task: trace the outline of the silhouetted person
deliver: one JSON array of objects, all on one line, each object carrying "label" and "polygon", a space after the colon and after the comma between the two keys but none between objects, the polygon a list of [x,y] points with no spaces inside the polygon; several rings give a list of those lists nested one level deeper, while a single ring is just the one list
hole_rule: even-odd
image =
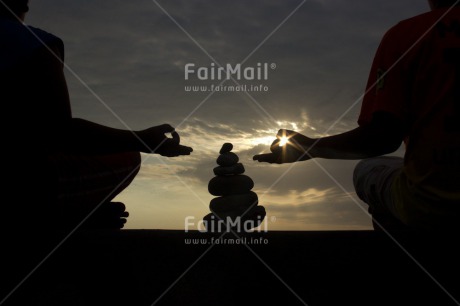
[{"label": "silhouetted person", "polygon": [[[385,218],[412,228],[434,229],[447,227],[459,229],[460,195],[460,8],[458,4],[445,14],[457,2],[454,0],[431,0],[432,11],[403,21],[388,31],[382,40],[375,57],[371,70],[367,87],[368,91],[364,98],[358,122],[359,127],[343,134],[316,139],[312,139],[292,131],[281,130],[271,148],[272,153],[253,156],[256,161],[273,163],[288,163],[311,158],[348,159],[363,159],[355,168],[353,179],[357,195],[369,205],[375,219],[385,223]],[[406,147],[405,159],[394,157],[378,157],[393,152],[399,148],[403,139]],[[278,144],[282,135],[290,136],[290,144],[282,149]]]},{"label": "silhouetted person", "polygon": [[[0,4],[0,96],[2,111],[2,156],[4,185],[3,194],[4,200],[1,205],[2,223],[15,229],[25,227],[60,227],[71,228],[79,223],[93,209],[100,203],[104,203],[87,223],[85,227],[110,228],[122,228],[127,214],[123,203],[111,203],[112,199],[129,185],[138,172],[140,165],[140,152],[155,153],[170,157],[190,154],[193,149],[179,144],[179,136],[169,124],[162,125],[135,132],[111,128],[81,119],[72,118],[68,92],[63,71],[64,49],[61,39],[42,30],[25,25],[21,22],[28,10],[28,0],[3,0]],[[164,133],[172,133],[173,137],[168,139]]]}]

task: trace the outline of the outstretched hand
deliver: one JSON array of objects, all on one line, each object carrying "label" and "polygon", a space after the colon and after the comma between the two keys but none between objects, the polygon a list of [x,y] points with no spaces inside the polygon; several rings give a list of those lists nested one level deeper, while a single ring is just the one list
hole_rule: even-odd
[{"label": "outstretched hand", "polygon": [[[183,155],[189,155],[194,150],[190,147],[180,145],[180,136],[171,125],[167,124],[162,125],[153,127],[137,132],[136,133],[141,140],[143,149],[140,151],[147,153],[155,153],[159,154],[163,156],[172,157]],[[172,138],[168,138],[165,134],[169,134],[167,133],[171,133]]]},{"label": "outstretched hand", "polygon": [[314,144],[314,140],[297,132],[289,130],[281,129],[276,136],[277,139],[273,142],[270,148],[271,153],[260,154],[253,157],[253,159],[262,162],[275,163],[279,164],[286,163],[291,163],[310,159],[312,157],[308,149]]}]

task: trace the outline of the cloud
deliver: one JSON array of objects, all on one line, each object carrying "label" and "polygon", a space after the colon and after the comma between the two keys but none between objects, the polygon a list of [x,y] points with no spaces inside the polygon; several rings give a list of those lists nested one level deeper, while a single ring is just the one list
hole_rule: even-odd
[{"label": "cloud", "polygon": [[[161,119],[175,123],[180,122],[206,95],[195,95],[184,92],[183,64],[189,62],[209,66],[211,59],[192,41],[151,1],[97,1],[43,0],[32,4],[30,22],[49,30],[62,37],[66,43],[67,62],[133,128],[149,125]],[[362,93],[371,60],[381,36],[389,26],[410,13],[425,7],[416,1],[371,3],[357,0],[352,3],[341,1],[308,1],[253,54],[248,64],[259,62],[277,63],[277,69],[272,72],[267,84],[271,88],[268,94],[254,95],[260,104],[275,118],[290,118],[300,109],[306,109],[312,118],[320,118],[326,127]],[[185,1],[159,2],[175,18],[212,57],[222,63],[236,63],[244,58],[298,5],[300,1],[260,1],[248,3],[244,1],[217,1],[211,5],[206,1]],[[252,127],[258,123],[252,119],[259,117],[245,96],[240,94],[220,94],[212,97],[199,111],[200,118],[205,121],[234,120],[236,124]],[[76,81],[69,76],[75,114],[119,125],[117,121],[106,114]],[[356,110],[348,120],[355,121]],[[320,132],[327,128],[318,126]]]},{"label": "cloud", "polygon": [[272,229],[283,228],[288,228],[292,226],[301,226],[306,229],[314,230],[335,229],[370,229],[370,218],[366,211],[365,203],[355,202],[350,201],[350,195],[339,191],[336,187],[323,190],[308,189],[300,193],[296,193],[294,197],[296,201],[282,201],[282,197],[273,197],[269,195],[266,200],[261,202],[265,206],[270,218],[276,217],[277,224],[272,224]]},{"label": "cloud", "polygon": [[[173,202],[172,191],[186,200],[191,188],[205,194],[220,147],[225,142],[232,142],[246,169],[246,174],[253,178],[257,192],[267,194],[267,208],[285,220],[283,227],[291,229],[288,220],[302,220],[296,228],[308,228],[307,224],[333,228],[355,224],[369,224],[345,193],[352,192],[351,175],[356,162],[317,160],[341,185],[346,192],[336,186],[329,176],[312,161],[280,166],[255,163],[251,158],[255,154],[268,151],[268,146],[279,128],[295,129],[313,138],[345,131],[356,126],[356,121],[371,62],[381,37],[389,27],[401,20],[427,10],[427,4],[418,0],[397,1],[337,0],[307,0],[295,14],[274,31],[301,1],[296,0],[232,1],[210,1],[198,0],[158,1],[164,8],[193,38],[195,43],[152,1],[138,0],[127,1],[115,0],[42,0],[32,2],[27,22],[56,34],[64,40],[66,47],[66,62],[124,122],[119,121],[68,72],[67,76],[74,115],[114,127],[140,129],[164,123],[176,125],[184,143],[195,148],[191,156],[162,160],[167,166],[154,157],[144,165],[137,179],[135,202],[140,201],[140,193],[154,190],[157,197]],[[210,92],[194,93],[184,91],[184,85],[202,84],[200,81],[184,81],[184,64],[189,63],[207,67],[213,62],[203,49],[221,64],[237,64],[255,50],[245,64],[274,63],[277,68],[269,71],[269,79],[263,82],[270,90],[251,94],[221,92],[208,96]],[[340,121],[335,122],[353,103],[357,104]],[[235,85],[230,80],[223,85]],[[267,37],[265,42],[255,49]]]}]

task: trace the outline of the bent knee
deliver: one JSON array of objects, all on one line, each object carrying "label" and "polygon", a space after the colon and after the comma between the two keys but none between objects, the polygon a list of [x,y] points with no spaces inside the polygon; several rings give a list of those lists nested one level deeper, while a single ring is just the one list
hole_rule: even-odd
[{"label": "bent knee", "polygon": [[127,153],[123,153],[123,158],[127,164],[128,167],[132,169],[132,175],[133,177],[137,175],[140,169],[141,163],[141,156],[139,152],[125,152]]},{"label": "bent knee", "polygon": [[359,183],[362,179],[364,175],[365,175],[367,171],[366,170],[368,167],[369,161],[366,159],[362,159],[364,160],[359,161],[355,167],[353,173],[353,184],[356,191],[358,188]]},{"label": "bent knee", "polygon": [[361,160],[355,167],[353,174],[353,182],[356,189],[363,180],[366,180],[369,175],[375,173],[373,174],[377,174],[383,171],[390,170],[393,172],[394,169],[400,169],[403,165],[403,159],[399,157],[387,156],[382,156],[378,157],[370,158]]},{"label": "bent knee", "polygon": [[375,158],[370,158],[361,160],[354,168],[353,177],[353,183],[356,193],[360,199],[369,204],[369,198],[366,194],[371,190],[373,183],[372,176],[375,172],[376,167],[381,167],[385,162],[385,157],[377,157]]},{"label": "bent knee", "polygon": [[141,162],[141,156],[139,152],[128,152],[124,154],[126,154],[128,159],[134,167],[135,166],[140,166]]}]

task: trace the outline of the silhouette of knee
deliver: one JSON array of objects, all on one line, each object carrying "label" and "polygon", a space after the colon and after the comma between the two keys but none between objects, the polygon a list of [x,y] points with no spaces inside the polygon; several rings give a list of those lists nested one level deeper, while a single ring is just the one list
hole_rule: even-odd
[{"label": "silhouette of knee", "polygon": [[365,168],[366,170],[366,160],[362,160],[355,166],[353,174],[353,183],[355,191],[358,196],[361,200],[365,200],[363,198],[363,188],[364,188],[363,184],[363,180],[365,180],[366,173]]},{"label": "silhouette of knee", "polygon": [[141,163],[141,156],[139,152],[128,152],[123,154],[125,154],[125,156],[126,160],[130,168],[131,166],[132,170],[132,175],[129,176],[132,177],[133,180],[136,175],[137,175],[140,169]]}]

